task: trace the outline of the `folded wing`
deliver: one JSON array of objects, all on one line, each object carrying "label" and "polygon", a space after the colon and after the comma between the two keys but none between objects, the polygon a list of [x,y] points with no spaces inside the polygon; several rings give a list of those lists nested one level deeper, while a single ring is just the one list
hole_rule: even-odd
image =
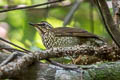
[{"label": "folded wing", "polygon": [[53,30],[56,36],[59,37],[64,36],[62,37],[66,36],[73,37],[88,38],[93,38],[100,39],[101,40],[99,36],[98,38],[98,36],[88,32],[82,29],[76,28],[64,27],[60,27],[58,28],[54,28]]}]

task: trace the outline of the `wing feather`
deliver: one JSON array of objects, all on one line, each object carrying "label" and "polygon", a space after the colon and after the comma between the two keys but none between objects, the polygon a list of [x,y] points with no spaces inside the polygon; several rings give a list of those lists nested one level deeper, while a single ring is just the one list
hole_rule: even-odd
[{"label": "wing feather", "polygon": [[56,36],[60,37],[63,36],[64,37],[65,36],[78,37],[91,38],[95,38],[100,39],[98,36],[91,33],[82,29],[76,28],[64,27],[60,27],[58,28],[54,28],[53,30]]}]

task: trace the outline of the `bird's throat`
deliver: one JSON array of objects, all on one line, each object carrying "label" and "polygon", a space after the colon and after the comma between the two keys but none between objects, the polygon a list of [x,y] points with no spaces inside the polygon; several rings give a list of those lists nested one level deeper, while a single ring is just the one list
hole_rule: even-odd
[{"label": "bird's throat", "polygon": [[43,43],[46,48],[48,49],[53,47],[52,44],[54,43],[55,37],[54,33],[49,31],[43,34],[41,34],[42,40]]}]

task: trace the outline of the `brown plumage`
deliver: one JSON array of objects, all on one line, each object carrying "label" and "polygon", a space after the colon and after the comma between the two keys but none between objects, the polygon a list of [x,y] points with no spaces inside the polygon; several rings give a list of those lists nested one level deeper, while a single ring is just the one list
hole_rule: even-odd
[{"label": "brown plumage", "polygon": [[105,42],[101,39],[101,38],[96,35],[93,34],[81,29],[77,28],[64,27],[54,28],[48,23],[44,21],[43,22],[35,24],[31,23],[30,24],[36,28],[40,34],[42,38],[43,43],[45,46],[45,47],[49,49],[49,48],[56,47],[69,47],[77,45],[86,44],[97,46],[99,46]]},{"label": "brown plumage", "polygon": [[88,32],[82,29],[78,28],[62,27],[58,27],[60,28],[53,28],[53,32],[55,33],[55,36],[59,37],[63,36],[74,37],[89,38],[93,38],[100,39],[100,37],[98,37],[98,36]]}]

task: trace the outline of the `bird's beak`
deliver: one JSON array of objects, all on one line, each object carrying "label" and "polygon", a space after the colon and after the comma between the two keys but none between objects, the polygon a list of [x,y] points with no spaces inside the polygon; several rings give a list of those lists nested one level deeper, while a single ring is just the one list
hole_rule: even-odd
[{"label": "bird's beak", "polygon": [[29,24],[34,27],[37,27],[38,25],[34,23],[32,23],[30,22]]},{"label": "bird's beak", "polygon": [[40,24],[33,23],[29,23],[30,25],[34,27],[39,31],[43,32],[42,28],[38,25]]}]

